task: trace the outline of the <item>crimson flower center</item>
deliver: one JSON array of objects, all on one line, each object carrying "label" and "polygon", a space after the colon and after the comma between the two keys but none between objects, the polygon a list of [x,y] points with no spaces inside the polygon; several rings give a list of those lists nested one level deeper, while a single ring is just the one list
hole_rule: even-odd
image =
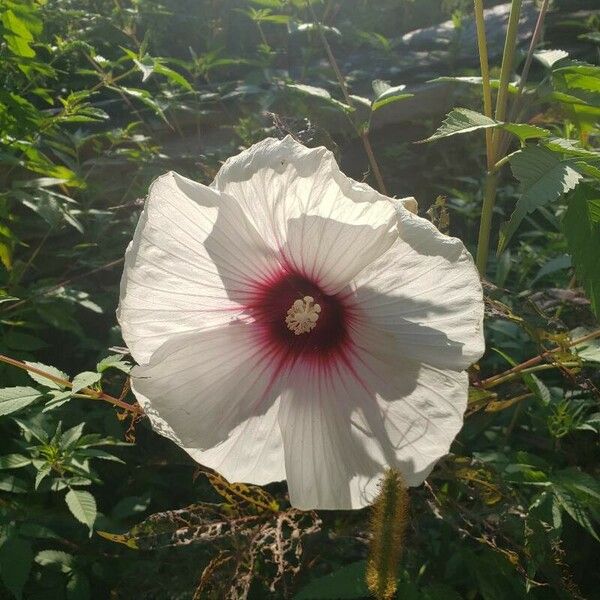
[{"label": "crimson flower center", "polygon": [[333,295],[326,294],[316,282],[296,272],[286,271],[272,279],[256,286],[256,291],[247,308],[260,327],[265,342],[282,350],[287,354],[329,357],[342,351],[349,339],[348,330],[350,311],[345,301],[339,294]]}]

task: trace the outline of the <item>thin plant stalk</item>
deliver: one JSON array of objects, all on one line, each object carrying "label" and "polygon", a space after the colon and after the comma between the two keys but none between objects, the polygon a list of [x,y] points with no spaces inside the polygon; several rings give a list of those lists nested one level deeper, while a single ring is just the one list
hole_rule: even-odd
[{"label": "thin plant stalk", "polygon": [[[522,0],[513,0],[509,17],[501,68],[500,80],[496,104],[495,119],[501,121],[505,119],[507,109],[509,81],[513,65],[516,46],[519,20],[521,10]],[[485,182],[476,258],[476,264],[481,276],[485,275],[488,258],[493,211],[495,203],[498,180],[498,172],[487,174]],[[497,131],[492,134],[491,157],[488,153],[487,161],[488,165],[494,165],[497,160],[497,152],[499,139]],[[480,19],[476,19],[478,31],[478,39],[481,35],[479,31],[484,24]]]},{"label": "thin plant stalk", "polygon": [[[89,387],[86,387],[78,391],[79,396],[83,395],[88,398],[102,400],[131,413],[142,415],[143,411],[139,406],[129,404],[118,398],[116,398],[106,393]],[[54,375],[36,367],[31,366],[19,360],[0,354],[0,362],[16,367],[41,376],[62,386],[63,387],[72,388],[73,384],[68,380]]]},{"label": "thin plant stalk", "polygon": [[[310,0],[308,0],[307,5],[313,19],[316,25],[320,40],[325,50],[331,67],[334,72],[344,99],[346,103],[350,108],[354,108],[354,103],[350,95],[343,76],[323,30],[322,23],[317,17],[311,4]],[[360,131],[356,128],[361,140],[371,168],[380,192],[386,196],[388,193],[367,132],[366,130]]]},{"label": "thin plant stalk", "polygon": [[[504,380],[508,376],[516,373],[520,373],[525,370],[539,364],[547,358],[552,359],[552,355],[564,350],[565,346],[557,346],[525,361],[513,367],[502,373],[493,376],[481,381],[478,386],[484,389],[488,389],[495,386],[500,380]],[[600,328],[588,334],[570,341],[566,346],[568,349],[600,337]]]},{"label": "thin plant stalk", "polygon": [[[483,4],[483,0],[474,0],[474,7],[478,46],[480,61],[480,67],[482,79],[483,99],[483,104],[484,114],[491,119],[492,115],[492,101],[490,80],[488,56]],[[486,149],[488,170],[490,170],[493,164],[492,129],[485,129]]]}]

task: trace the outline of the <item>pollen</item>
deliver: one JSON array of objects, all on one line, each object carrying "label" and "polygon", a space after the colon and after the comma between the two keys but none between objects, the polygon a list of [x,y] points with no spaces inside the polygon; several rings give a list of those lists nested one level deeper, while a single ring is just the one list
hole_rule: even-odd
[{"label": "pollen", "polygon": [[304,298],[296,300],[288,311],[285,320],[288,328],[296,335],[310,332],[315,327],[321,311],[321,306],[315,303],[313,297],[309,296],[305,296]]}]

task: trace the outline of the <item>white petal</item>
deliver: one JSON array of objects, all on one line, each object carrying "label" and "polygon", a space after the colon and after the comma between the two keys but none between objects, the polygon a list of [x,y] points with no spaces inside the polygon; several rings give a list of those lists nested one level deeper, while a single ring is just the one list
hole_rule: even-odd
[{"label": "white petal", "polygon": [[124,338],[134,358],[141,363],[146,362],[154,351],[171,336],[230,321],[238,315],[252,281],[268,276],[275,263],[272,251],[264,244],[235,201],[221,193],[171,172],[157,179],[152,185],[132,242],[127,251],[121,284],[120,303],[117,314]]},{"label": "white petal", "polygon": [[134,389],[150,401],[152,406],[169,426],[183,447],[205,450],[226,442],[235,429],[250,418],[263,418],[276,399],[273,387],[276,372],[268,356],[257,341],[253,326],[243,323],[232,323],[227,325],[199,332],[174,337],[161,346],[152,356],[148,365],[138,366],[132,370]]},{"label": "white petal", "polygon": [[377,485],[387,467],[398,468],[409,486],[419,485],[428,475],[439,458],[446,454],[453,439],[460,429],[467,400],[468,379],[465,373],[438,369],[406,360],[401,361],[388,350],[386,334],[361,332],[359,350],[351,361],[337,366],[334,372],[308,371],[296,373],[281,398],[280,421],[285,450],[286,472],[292,505],[302,509],[345,509],[360,508],[371,503],[377,491]]},{"label": "white petal", "polygon": [[307,276],[314,277],[327,292],[335,293],[351,280],[359,271],[390,247],[397,235],[395,212],[393,203],[367,185],[355,182],[341,172],[332,153],[323,147],[308,149],[287,136],[284,140],[266,139],[226,161],[213,183],[214,187],[235,197],[262,237],[275,249],[282,251],[290,265]]},{"label": "white petal", "polygon": [[484,352],[483,320],[484,306],[480,279],[471,256],[459,239],[443,235],[428,221],[398,208],[400,238],[388,251],[359,274],[355,280],[357,305],[364,313],[366,319],[377,327],[393,333],[399,349],[405,357],[440,367],[461,370],[478,360]]},{"label": "white petal", "polygon": [[154,430],[183,448],[196,462],[216,470],[231,482],[242,482],[260,485],[285,479],[285,471],[283,445],[278,421],[279,399],[274,402],[265,414],[247,419],[232,430],[227,439],[211,448],[203,450],[196,447],[185,447],[173,430],[147,398],[133,384],[132,388],[137,399],[151,423]]}]

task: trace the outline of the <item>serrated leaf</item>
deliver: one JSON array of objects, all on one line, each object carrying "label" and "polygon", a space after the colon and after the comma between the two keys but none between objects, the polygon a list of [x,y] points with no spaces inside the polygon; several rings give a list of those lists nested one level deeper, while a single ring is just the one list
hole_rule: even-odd
[{"label": "serrated leaf", "polygon": [[[46,372],[50,375],[69,381],[69,377],[65,373],[54,367],[43,364],[44,363],[26,361],[27,365]],[[66,387],[58,383],[39,374],[28,371],[28,375],[36,382],[50,389],[58,389],[62,390]]]},{"label": "serrated leaf", "polygon": [[[590,505],[590,501],[594,502],[597,513],[598,501],[594,493],[590,493],[581,489],[581,484],[578,488],[577,483],[579,479],[575,474],[578,472],[571,468],[569,476],[564,471],[556,474],[553,478],[552,490],[555,498],[560,507],[576,522],[599,542],[600,538],[596,532],[592,522],[591,511],[594,509]],[[584,476],[587,485],[591,479],[597,488],[597,482],[590,477],[582,473],[578,473],[579,476]]]},{"label": "serrated leaf", "polygon": [[91,536],[97,512],[96,502],[92,494],[84,490],[70,489],[65,496],[65,500],[69,509],[75,518],[80,522],[88,526]]},{"label": "serrated leaf", "polygon": [[450,111],[441,125],[434,134],[418,143],[428,142],[456,135],[463,134],[475,131],[493,128],[501,128],[517,136],[521,140],[546,137],[550,135],[549,131],[539,127],[522,123],[505,123],[497,121],[475,111],[464,108],[458,108]]},{"label": "serrated leaf", "polygon": [[20,410],[30,405],[43,395],[41,392],[34,388],[26,386],[17,386],[0,389],[0,416],[11,414]]},{"label": "serrated leaf", "polygon": [[72,383],[72,392],[75,393],[79,391],[84,388],[89,387],[101,380],[101,374],[97,372],[85,371],[75,376]]},{"label": "serrated leaf", "polygon": [[118,354],[114,354],[106,357],[97,363],[97,371],[101,373],[110,368],[114,368],[120,370],[125,373],[129,373],[131,369],[131,364],[124,359],[123,355]]},{"label": "serrated leaf", "polygon": [[0,456],[0,470],[7,469],[12,469],[21,468],[30,464],[31,464],[31,460],[29,457],[19,454],[14,453]]},{"label": "serrated leaf", "polygon": [[565,193],[576,187],[582,177],[560,154],[538,146],[530,146],[520,152],[514,153],[510,161],[514,176],[519,180],[521,195],[511,216],[500,232],[498,251],[502,252],[507,246],[510,240],[527,214],[556,200]]},{"label": "serrated leaf", "polygon": [[592,309],[596,315],[600,317],[600,262],[597,255],[597,250],[600,246],[600,192],[587,185],[580,185],[569,199],[568,207],[562,225],[566,237],[578,280],[582,283],[590,300]]},{"label": "serrated leaf", "polygon": [[62,434],[60,438],[60,446],[64,448],[68,447],[78,441],[81,437],[85,426],[85,421],[69,429]]}]

